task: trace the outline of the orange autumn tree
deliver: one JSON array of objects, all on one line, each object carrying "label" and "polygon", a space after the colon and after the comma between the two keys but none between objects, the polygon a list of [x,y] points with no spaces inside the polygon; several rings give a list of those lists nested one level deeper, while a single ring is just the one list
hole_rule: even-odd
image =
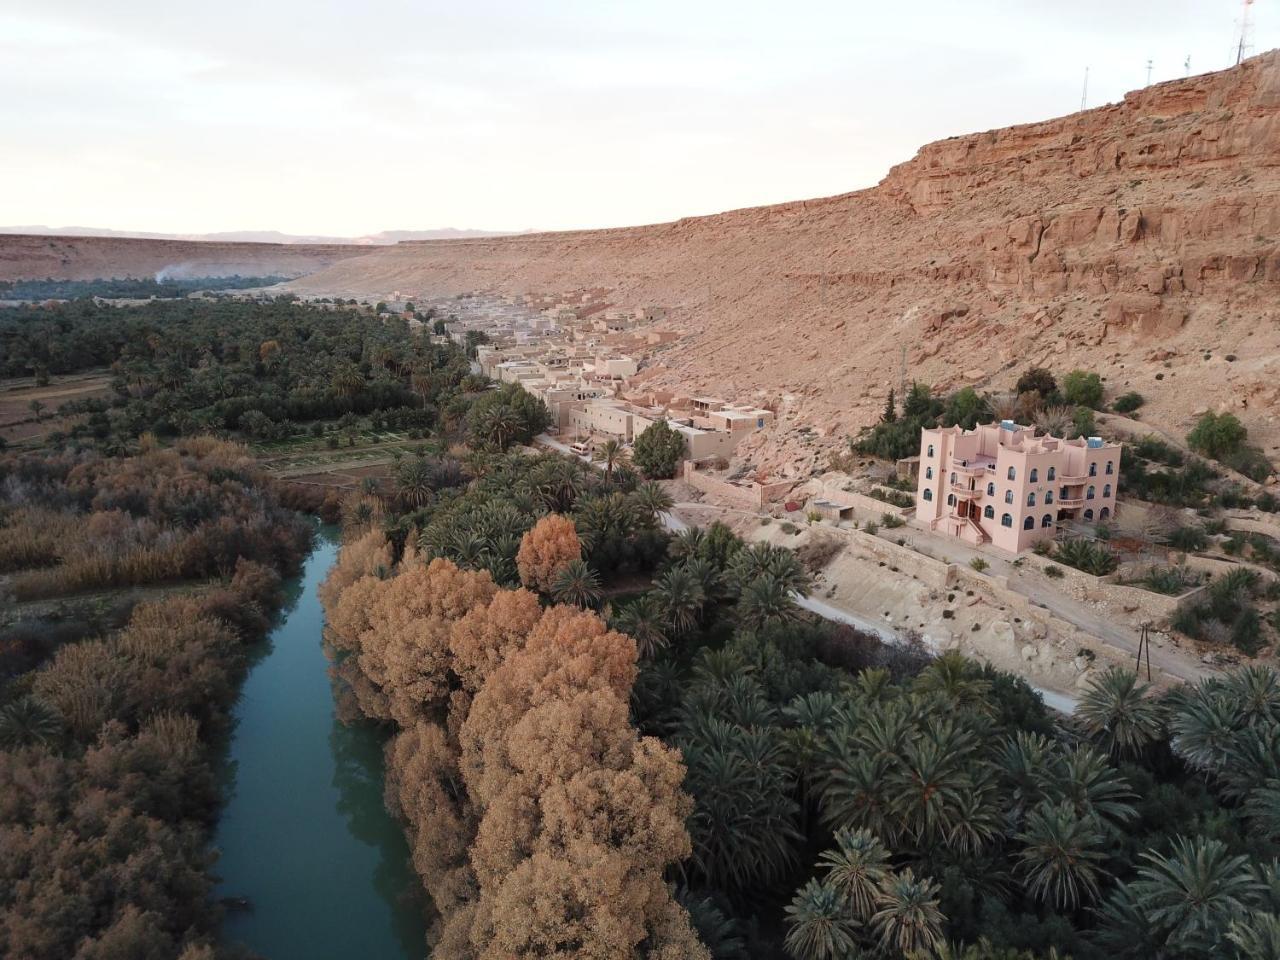
[{"label": "orange autumn tree", "polygon": [[517,555],[517,567],[521,581],[525,586],[545,594],[551,593],[556,575],[572,560],[581,559],[582,547],[573,521],[563,515],[552,513],[544,516],[523,536]]},{"label": "orange autumn tree", "polygon": [[541,955],[592,958],[658,957],[662,960],[702,960],[708,955],[663,879],[666,867],[690,855],[690,840],[683,824],[692,804],[681,788],[684,772],[679,752],[637,732],[629,720],[628,700],[636,674],[635,644],[591,613],[560,605],[545,610],[528,590],[499,590],[485,572],[467,572],[439,558],[427,565],[405,564],[385,581],[371,574],[349,582],[329,609],[333,645],[362,677],[361,708],[401,726],[388,749],[388,807],[405,821],[414,864],[440,916],[431,933],[432,955],[440,960]]}]

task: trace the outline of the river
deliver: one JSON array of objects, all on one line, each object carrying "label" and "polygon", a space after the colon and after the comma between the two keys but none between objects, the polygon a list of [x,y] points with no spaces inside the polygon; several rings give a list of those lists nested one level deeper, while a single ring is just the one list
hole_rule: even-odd
[{"label": "river", "polygon": [[331,531],[322,529],[300,576],[287,583],[289,597],[280,619],[251,668],[234,712],[235,726],[229,747],[228,800],[216,832],[215,845],[222,853],[214,871],[220,876],[219,897],[248,898],[249,910],[229,909],[223,929],[226,941],[242,943],[270,960],[409,960],[425,954],[423,921],[411,891],[418,890],[400,825],[386,813],[382,800],[384,771],[381,732],[368,725],[345,726],[337,721],[321,638],[323,614],[315,591],[335,559],[338,545]]}]

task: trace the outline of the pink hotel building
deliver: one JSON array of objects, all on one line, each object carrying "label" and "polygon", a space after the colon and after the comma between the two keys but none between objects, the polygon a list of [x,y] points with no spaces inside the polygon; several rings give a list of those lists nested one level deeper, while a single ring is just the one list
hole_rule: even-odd
[{"label": "pink hotel building", "polygon": [[929,527],[977,544],[989,543],[1012,554],[1020,552],[1056,534],[1058,521],[1066,519],[1089,521],[1106,520],[1115,513],[1121,446],[1095,437],[1065,440],[1046,435],[1036,437],[1034,428],[1003,421],[965,430],[957,426],[922,430],[915,518]]}]

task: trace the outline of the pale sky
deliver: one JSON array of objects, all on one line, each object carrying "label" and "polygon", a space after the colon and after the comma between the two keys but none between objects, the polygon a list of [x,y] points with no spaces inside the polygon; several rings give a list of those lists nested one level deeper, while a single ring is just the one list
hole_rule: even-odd
[{"label": "pale sky", "polygon": [[[1084,68],[1090,66],[1089,105],[1100,105],[1144,84],[1148,57],[1154,82],[1182,76],[1187,54],[1194,74],[1234,63],[1240,0],[921,0],[893,3],[846,0],[454,0],[227,0],[201,4],[152,0],[0,0],[0,224],[70,225],[173,232],[274,229],[292,233],[359,235],[391,228],[555,229],[648,223],[738,207],[834,194],[872,185],[929,140],[1070,113],[1079,107]],[[1256,0],[1252,52],[1280,46],[1280,0]]]}]

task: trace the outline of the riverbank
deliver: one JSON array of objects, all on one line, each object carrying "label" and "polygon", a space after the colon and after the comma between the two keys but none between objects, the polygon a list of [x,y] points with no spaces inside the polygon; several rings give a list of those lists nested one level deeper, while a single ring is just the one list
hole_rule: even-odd
[{"label": "riverbank", "polygon": [[323,614],[315,591],[337,556],[336,532],[322,527],[300,576],[287,583],[287,605],[249,673],[233,713],[235,727],[229,746],[227,803],[216,831],[218,896],[245,906],[228,910],[222,933],[226,943],[241,943],[270,960],[403,960],[423,957],[425,940],[417,880],[408,863],[408,851],[400,826],[387,814],[383,801],[383,735],[377,727],[363,723],[347,725],[337,721],[321,638]]}]

